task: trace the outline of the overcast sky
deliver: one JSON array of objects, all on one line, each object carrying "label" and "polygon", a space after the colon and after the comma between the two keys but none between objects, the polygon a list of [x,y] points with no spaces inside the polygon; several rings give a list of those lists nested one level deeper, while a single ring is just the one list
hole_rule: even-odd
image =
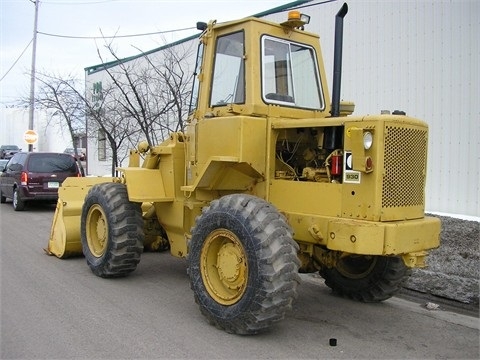
[{"label": "overcast sky", "polygon": [[[97,54],[97,46],[101,48],[104,43],[102,39],[80,39],[75,37],[121,36],[150,33],[195,27],[197,21],[207,22],[215,19],[220,22],[241,18],[292,2],[294,0],[244,0],[240,1],[224,0],[209,1],[202,0],[39,0],[36,71],[64,75],[71,74],[84,79],[84,68],[102,63]],[[23,97],[27,97],[30,91],[30,72],[32,60],[32,46],[35,6],[33,0],[0,0],[0,40],[1,52],[0,57],[0,106],[4,106]],[[139,54],[137,49],[150,50],[179,39],[198,33],[196,29],[191,29],[172,33],[115,39],[114,44],[120,58]]]}]

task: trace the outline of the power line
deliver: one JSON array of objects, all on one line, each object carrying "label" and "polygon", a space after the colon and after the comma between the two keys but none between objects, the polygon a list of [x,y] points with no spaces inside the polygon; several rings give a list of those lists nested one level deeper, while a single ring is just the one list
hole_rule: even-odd
[{"label": "power line", "polygon": [[33,39],[33,37],[19,56],[7,71],[2,77],[0,80],[1,82],[4,79],[17,63],[23,55],[30,45],[32,43]]},{"label": "power line", "polygon": [[76,2],[68,1],[70,2],[62,1],[41,1],[45,4],[52,5],[86,5],[97,4],[113,2],[118,1],[123,1],[121,0],[94,0],[96,1],[92,1],[88,2],[89,1]]},{"label": "power line", "polygon": [[80,36],[66,35],[46,33],[44,32],[38,31],[38,34],[44,35],[46,36],[63,38],[76,39],[108,39],[121,38],[136,37],[153,35],[177,32],[189,30],[196,29],[196,27],[187,27],[189,28],[185,28],[163,31],[155,32],[139,34],[124,35],[106,36],[96,36],[98,37],[93,36],[87,37],[89,36]]}]

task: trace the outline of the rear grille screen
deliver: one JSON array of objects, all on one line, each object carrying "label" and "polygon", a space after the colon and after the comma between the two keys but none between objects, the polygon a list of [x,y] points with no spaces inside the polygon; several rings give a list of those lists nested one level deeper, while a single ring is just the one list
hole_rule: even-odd
[{"label": "rear grille screen", "polygon": [[423,129],[393,126],[386,126],[385,131],[385,142],[384,155],[385,173],[383,178],[382,197],[382,208],[417,206],[423,205],[426,169],[428,136],[427,129]]}]

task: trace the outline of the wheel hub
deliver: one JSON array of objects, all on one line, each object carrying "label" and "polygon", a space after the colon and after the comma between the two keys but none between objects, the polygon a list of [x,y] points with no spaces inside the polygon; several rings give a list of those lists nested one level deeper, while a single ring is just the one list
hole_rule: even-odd
[{"label": "wheel hub", "polygon": [[103,210],[100,205],[96,204],[90,208],[87,217],[86,231],[87,241],[90,250],[92,254],[96,257],[101,257],[105,252],[107,247],[108,231],[108,226],[106,220],[106,216]]},{"label": "wheel hub", "polygon": [[207,291],[212,298],[219,303],[225,305],[230,305],[235,303],[240,300],[244,293],[246,288],[248,276],[248,269],[245,251],[240,241],[236,235],[225,229],[220,229],[212,232],[206,239],[201,252],[201,268],[202,278]]},{"label": "wheel hub", "polygon": [[243,263],[242,255],[237,246],[231,243],[225,243],[221,248],[218,254],[217,261],[217,268],[219,273],[219,277],[226,286],[232,289],[239,288],[239,284],[235,284],[240,277],[242,269],[242,261]]},{"label": "wheel hub", "polygon": [[369,275],[374,268],[376,263],[377,258],[374,256],[361,256],[350,255],[341,258],[337,263],[337,269],[339,273],[348,278],[353,279],[360,279],[364,278]]}]

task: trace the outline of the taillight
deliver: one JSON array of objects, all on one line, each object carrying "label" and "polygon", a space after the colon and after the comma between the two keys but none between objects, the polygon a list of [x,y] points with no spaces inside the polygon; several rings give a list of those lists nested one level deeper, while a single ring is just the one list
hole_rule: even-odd
[{"label": "taillight", "polygon": [[28,183],[28,174],[26,172],[22,172],[20,177],[21,185],[27,185]]}]

